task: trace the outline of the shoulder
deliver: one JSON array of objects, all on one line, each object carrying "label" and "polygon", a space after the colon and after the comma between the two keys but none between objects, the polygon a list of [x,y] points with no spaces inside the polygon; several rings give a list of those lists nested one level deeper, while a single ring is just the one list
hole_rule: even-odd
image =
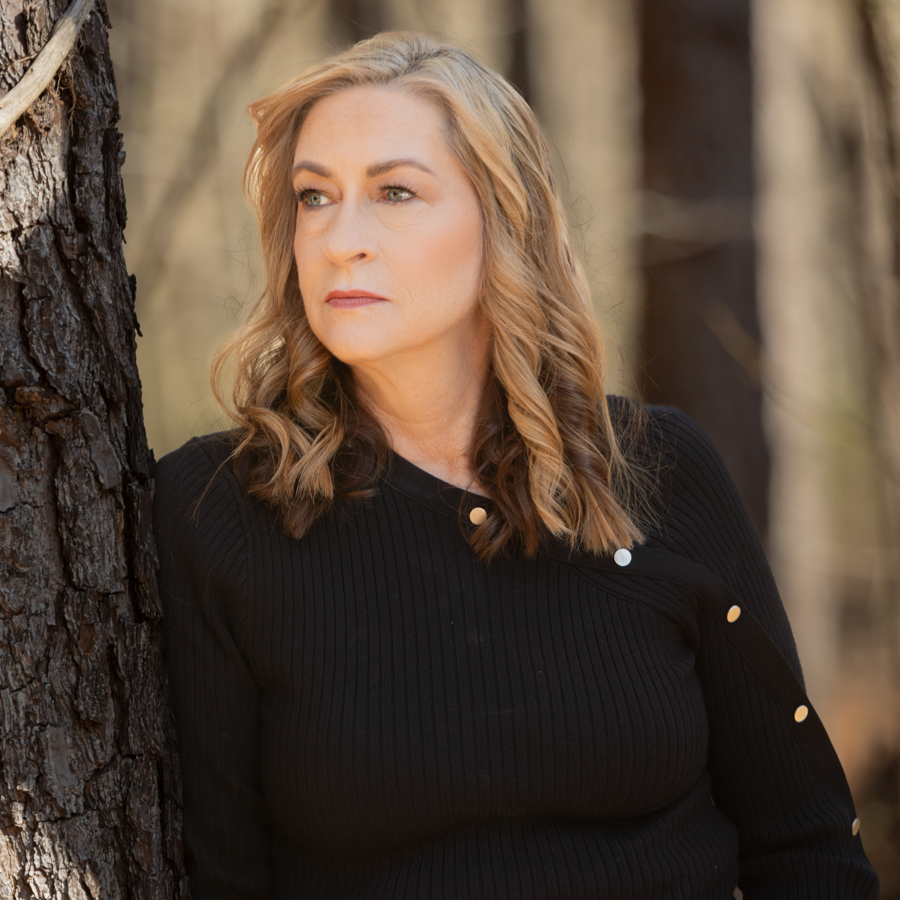
[{"label": "shoulder", "polygon": [[239,516],[238,508],[242,494],[231,464],[231,453],[235,446],[232,432],[220,432],[191,439],[179,448],[163,456],[155,465],[153,475],[155,484],[153,509],[155,529],[158,539],[163,532],[176,531],[182,532],[189,522],[196,528],[205,520],[225,515],[231,518]]},{"label": "shoulder", "polygon": [[711,440],[699,425],[677,407],[642,404],[632,399],[616,395],[608,395],[607,401],[611,419],[619,439],[644,462],[657,461],[673,465],[680,462],[689,466],[693,464],[720,466],[721,459]]},{"label": "shoulder", "polygon": [[653,473],[662,489],[670,491],[677,486],[700,497],[712,490],[736,495],[727,467],[712,441],[702,428],[686,414],[676,407],[645,405],[631,399],[612,395],[607,398],[612,421],[623,452],[638,466]]},{"label": "shoulder", "polygon": [[231,471],[230,458],[235,445],[232,432],[220,432],[198,437],[193,437],[179,448],[168,453],[155,463],[153,474],[157,496],[170,498],[195,493],[199,483],[208,484],[218,483],[219,490],[223,487]]},{"label": "shoulder", "polygon": [[227,462],[234,447],[232,432],[219,432],[197,437],[193,437],[180,447],[166,454],[155,464],[154,477],[158,485],[176,484],[187,479],[212,475],[222,463]]},{"label": "shoulder", "polygon": [[700,426],[681,410],[673,407],[651,406],[616,398],[609,406],[618,431],[623,437],[623,450],[647,476],[653,516],[657,521],[648,536],[648,543],[659,545],[722,573],[731,570],[736,557],[765,558],[757,535],[725,463],[712,441]]},{"label": "shoulder", "polygon": [[195,438],[159,459],[154,468],[153,530],[157,551],[160,594],[166,615],[196,601],[214,618],[220,614],[207,607],[213,596],[223,609],[237,608],[248,577],[247,546],[251,529],[248,523],[248,500],[236,476],[231,458],[234,442],[229,432]]},{"label": "shoulder", "polygon": [[727,522],[729,529],[737,529],[743,538],[748,538],[751,531],[755,535],[744,505],[723,459],[713,442],[701,427],[681,410],[673,407],[650,406],[645,408],[647,417],[646,440],[659,466],[659,487],[669,515],[686,528],[689,522],[693,530],[702,534],[722,528]]}]

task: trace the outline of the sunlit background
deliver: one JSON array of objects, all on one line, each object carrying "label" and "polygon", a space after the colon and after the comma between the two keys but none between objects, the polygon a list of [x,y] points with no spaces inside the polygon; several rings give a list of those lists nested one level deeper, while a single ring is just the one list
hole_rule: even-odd
[{"label": "sunlit background", "polygon": [[832,736],[858,802],[864,843],[881,876],[885,900],[900,897],[900,669],[898,601],[900,597],[900,280],[900,0],[405,0],[108,0],[127,158],[123,171],[128,201],[127,261],[137,278],[140,365],[148,436],[157,458],[193,436],[223,427],[208,388],[211,354],[253,303],[261,287],[256,225],[240,189],[241,168],[254,135],[246,104],[344,45],[381,29],[416,29],[464,47],[511,79],[530,100],[547,134],[611,356],[610,391],[681,406],[707,429],[723,453],[764,540],[796,634],[811,697]]}]

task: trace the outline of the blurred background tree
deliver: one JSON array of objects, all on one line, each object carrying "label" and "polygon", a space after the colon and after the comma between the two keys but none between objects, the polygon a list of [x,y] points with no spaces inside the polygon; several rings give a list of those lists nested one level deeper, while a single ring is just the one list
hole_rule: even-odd
[{"label": "blurred background tree", "polygon": [[796,634],[811,696],[833,737],[860,806],[864,843],[882,875],[884,898],[900,897],[900,654],[900,303],[900,0],[418,0],[110,0],[112,51],[119,83],[127,159],[123,171],[130,215],[125,256],[137,277],[138,312],[144,334],[138,349],[149,440],[158,457],[194,435],[225,426],[211,399],[207,374],[212,353],[253,302],[261,286],[254,219],[239,190],[241,169],[253,135],[245,105],[344,45],[381,29],[417,29],[462,46],[509,77],[532,103],[550,140],[579,250],[612,351],[609,390],[682,407],[710,432],[732,471],[767,548]]}]

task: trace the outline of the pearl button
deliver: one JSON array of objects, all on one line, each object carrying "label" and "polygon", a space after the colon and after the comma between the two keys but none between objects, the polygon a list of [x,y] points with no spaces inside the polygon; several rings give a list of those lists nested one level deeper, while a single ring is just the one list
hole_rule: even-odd
[{"label": "pearl button", "polygon": [[617,550],[614,555],[614,560],[617,565],[621,567],[624,567],[630,564],[632,560],[632,553],[627,549],[623,548]]},{"label": "pearl button", "polygon": [[474,507],[470,512],[469,516],[471,523],[477,526],[484,523],[487,518],[487,513],[485,509],[481,507]]},{"label": "pearl button", "polygon": [[853,820],[851,827],[851,832],[854,837],[859,833],[860,827],[860,821],[858,817]]},{"label": "pearl button", "polygon": [[808,707],[802,704],[797,707],[794,713],[794,718],[796,722],[801,723],[808,717],[809,711]]},{"label": "pearl button", "polygon": [[737,621],[741,614],[741,608],[737,605],[732,605],[728,610],[726,616],[728,622],[733,623]]}]

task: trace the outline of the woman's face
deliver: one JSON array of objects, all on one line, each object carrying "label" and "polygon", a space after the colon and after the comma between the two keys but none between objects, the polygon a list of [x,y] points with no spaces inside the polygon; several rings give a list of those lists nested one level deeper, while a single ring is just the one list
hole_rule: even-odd
[{"label": "woman's face", "polygon": [[376,87],[353,87],[322,99],[312,108],[300,132],[294,158],[293,185],[298,198],[294,251],[306,315],[314,333],[332,354],[349,365],[381,364],[401,357],[435,359],[472,349],[488,328],[479,306],[482,265],[482,225],[480,207],[473,185],[449,145],[444,128],[444,113],[431,101],[406,92]]}]

